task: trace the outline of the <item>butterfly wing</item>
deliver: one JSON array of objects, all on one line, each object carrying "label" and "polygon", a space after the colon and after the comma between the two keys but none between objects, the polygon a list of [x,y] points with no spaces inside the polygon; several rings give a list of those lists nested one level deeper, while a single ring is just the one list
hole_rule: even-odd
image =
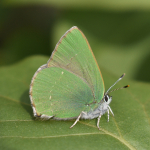
[{"label": "butterfly wing", "polygon": [[104,85],[102,76],[96,60],[88,42],[81,30],[80,30],[75,26],[74,26],[64,34],[64,35],[60,40],[56,46],[50,59],[48,62],[48,67],[59,67],[69,71],[75,74],[84,80],[89,86],[90,87],[93,94],[94,100],[101,100],[104,94]]},{"label": "butterfly wing", "polygon": [[93,97],[92,93],[88,85],[80,78],[72,73],[71,73],[64,69],[56,67],[49,67],[51,68],[46,68],[39,71],[34,80],[32,90],[32,96],[34,103],[36,111],[39,115],[43,114],[47,116],[53,116],[56,118],[62,119],[69,118],[73,118],[79,115],[81,111],[90,109],[91,108],[86,105],[91,101],[92,103]]},{"label": "butterfly wing", "polygon": [[46,116],[53,116],[58,119],[67,119],[76,117],[83,111],[89,111],[97,106],[97,102],[100,102],[104,94],[104,86],[102,77],[98,66],[94,56],[87,40],[83,33],[76,27],[72,27],[71,29],[67,31],[57,44],[53,53],[47,64],[39,68],[33,77],[31,84],[30,91],[30,97],[33,108],[34,113],[35,117],[38,113],[38,115],[43,114]]}]

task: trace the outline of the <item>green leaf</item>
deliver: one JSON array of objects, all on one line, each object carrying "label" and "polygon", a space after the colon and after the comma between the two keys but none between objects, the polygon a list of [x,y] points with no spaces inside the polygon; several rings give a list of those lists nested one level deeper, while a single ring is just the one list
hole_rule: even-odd
[{"label": "green leaf", "polygon": [[[123,85],[130,84],[129,88],[111,93],[113,95],[113,99],[111,105],[110,105],[115,115],[115,117],[110,116],[110,123],[107,122],[107,114],[103,115],[101,119],[100,124],[101,130],[99,131],[96,126],[97,119],[89,120],[80,120],[72,129],[68,128],[73,124],[74,120],[64,121],[57,121],[53,120],[43,121],[36,120],[33,115],[28,92],[31,79],[36,70],[42,65],[46,63],[49,58],[40,56],[33,56],[35,57],[30,57],[16,64],[9,66],[0,68],[0,148],[4,150],[5,149],[52,149],[105,149],[124,149],[132,149],[130,150],[139,149],[149,149],[150,133],[150,95],[149,91],[150,87],[150,84],[128,80],[125,78],[121,81],[116,86],[120,87]],[[106,89],[115,82],[119,77],[100,66],[105,84]],[[123,56],[123,54],[119,56]]]}]

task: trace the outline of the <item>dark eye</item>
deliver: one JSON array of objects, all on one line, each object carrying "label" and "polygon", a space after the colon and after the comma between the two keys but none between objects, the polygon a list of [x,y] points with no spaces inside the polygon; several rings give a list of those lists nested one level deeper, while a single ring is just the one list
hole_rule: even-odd
[{"label": "dark eye", "polygon": [[108,96],[106,94],[105,99],[106,103],[108,100]]}]

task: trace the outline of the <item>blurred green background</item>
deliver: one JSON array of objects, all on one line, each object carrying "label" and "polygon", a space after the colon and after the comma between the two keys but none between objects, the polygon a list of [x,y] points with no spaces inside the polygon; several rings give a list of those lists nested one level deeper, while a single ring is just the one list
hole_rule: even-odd
[{"label": "blurred green background", "polygon": [[45,55],[49,57],[60,37],[70,28],[75,25],[79,27],[84,33],[88,40],[95,55],[101,70],[104,68],[119,77],[124,71],[127,75],[126,78],[147,82],[150,82],[150,10],[150,1],[147,0],[143,1],[121,1],[116,0],[112,1],[108,0],[104,1],[93,0],[81,1],[61,1],[57,0],[53,1],[49,0],[40,1],[40,0],[35,1],[21,0],[4,0],[0,6],[0,66],[10,65],[30,56],[37,55]]}]

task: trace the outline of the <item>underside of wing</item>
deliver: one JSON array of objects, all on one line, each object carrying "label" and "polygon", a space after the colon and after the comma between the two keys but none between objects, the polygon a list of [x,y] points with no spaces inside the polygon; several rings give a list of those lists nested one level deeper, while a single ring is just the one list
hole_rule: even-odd
[{"label": "underside of wing", "polygon": [[[55,67],[51,67],[49,68],[45,68],[41,70],[34,76],[33,81],[32,87],[30,92],[32,100],[32,102],[35,107],[36,113],[40,115],[40,114],[48,116],[54,116],[54,118],[61,119],[65,119],[74,118],[78,116],[81,112],[82,111],[89,111],[94,107],[90,105],[87,104],[92,103],[94,98],[91,90],[87,83],[82,80],[81,78],[66,70],[61,68]],[[94,105],[95,108],[95,103]]]},{"label": "underside of wing", "polygon": [[93,101],[97,101],[99,102],[102,98],[104,94],[104,86],[103,79],[98,66],[95,58],[88,42],[81,30],[80,31],[77,27],[73,27],[69,30],[68,30],[60,40],[56,46],[50,59],[47,64],[47,67],[57,67],[62,68],[70,72],[86,81],[89,86],[92,92],[94,98]]}]

